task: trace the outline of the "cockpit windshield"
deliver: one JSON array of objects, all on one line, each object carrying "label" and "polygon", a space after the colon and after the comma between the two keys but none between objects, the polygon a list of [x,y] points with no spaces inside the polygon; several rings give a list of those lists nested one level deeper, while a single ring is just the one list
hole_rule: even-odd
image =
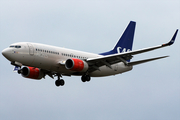
[{"label": "cockpit windshield", "polygon": [[19,45],[11,45],[10,48],[21,48],[21,46]]}]

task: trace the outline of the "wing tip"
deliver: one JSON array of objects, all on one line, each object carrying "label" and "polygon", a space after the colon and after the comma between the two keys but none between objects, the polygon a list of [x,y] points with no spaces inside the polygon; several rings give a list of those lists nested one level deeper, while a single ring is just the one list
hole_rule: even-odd
[{"label": "wing tip", "polygon": [[162,45],[163,46],[168,46],[172,45],[175,41],[178,31],[178,29],[177,29],[174,34],[171,40],[167,43]]}]

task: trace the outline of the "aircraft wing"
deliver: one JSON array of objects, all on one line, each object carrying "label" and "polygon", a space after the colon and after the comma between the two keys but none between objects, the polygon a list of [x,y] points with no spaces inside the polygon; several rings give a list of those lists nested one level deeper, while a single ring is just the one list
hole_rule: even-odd
[{"label": "aircraft wing", "polygon": [[[140,54],[142,53],[151,51],[157,49],[172,45],[174,43],[176,36],[178,32],[178,29],[177,29],[172,38],[169,42],[164,44],[152,47],[141,49],[133,51],[121,53],[111,55],[103,56],[95,58],[90,58],[86,60],[91,68],[93,68],[93,70],[92,71],[100,69],[98,68],[104,65],[109,66],[107,67],[111,68],[111,65],[119,62],[123,62],[126,65],[134,65],[129,63],[131,63],[127,62],[127,60],[129,60],[134,56],[132,55]],[[159,58],[155,58],[147,60],[142,60],[142,62],[142,63],[151,61],[154,60],[163,58],[165,57],[157,57]],[[138,61],[138,65],[139,63],[140,65],[141,61]]]}]

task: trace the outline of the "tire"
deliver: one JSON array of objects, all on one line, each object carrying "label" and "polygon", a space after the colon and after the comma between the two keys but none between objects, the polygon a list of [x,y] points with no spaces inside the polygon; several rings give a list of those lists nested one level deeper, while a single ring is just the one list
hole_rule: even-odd
[{"label": "tire", "polygon": [[60,80],[56,80],[55,83],[56,86],[59,87],[61,85]]},{"label": "tire", "polygon": [[60,81],[60,85],[63,86],[64,86],[65,82],[62,78]]},{"label": "tire", "polygon": [[84,74],[81,78],[82,82],[86,82],[86,79]]},{"label": "tire", "polygon": [[86,75],[86,81],[89,82],[91,78],[89,75]]},{"label": "tire", "polygon": [[85,81],[89,82],[91,78],[89,75],[83,75],[81,78],[82,82],[87,82]]}]

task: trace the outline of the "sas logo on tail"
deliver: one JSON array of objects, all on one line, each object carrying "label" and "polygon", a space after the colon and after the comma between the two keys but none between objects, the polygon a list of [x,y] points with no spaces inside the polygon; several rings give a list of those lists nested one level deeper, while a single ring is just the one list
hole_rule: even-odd
[{"label": "sas logo on tail", "polygon": [[121,47],[117,47],[117,51],[118,53],[129,52],[132,50],[124,48],[122,49]]}]

